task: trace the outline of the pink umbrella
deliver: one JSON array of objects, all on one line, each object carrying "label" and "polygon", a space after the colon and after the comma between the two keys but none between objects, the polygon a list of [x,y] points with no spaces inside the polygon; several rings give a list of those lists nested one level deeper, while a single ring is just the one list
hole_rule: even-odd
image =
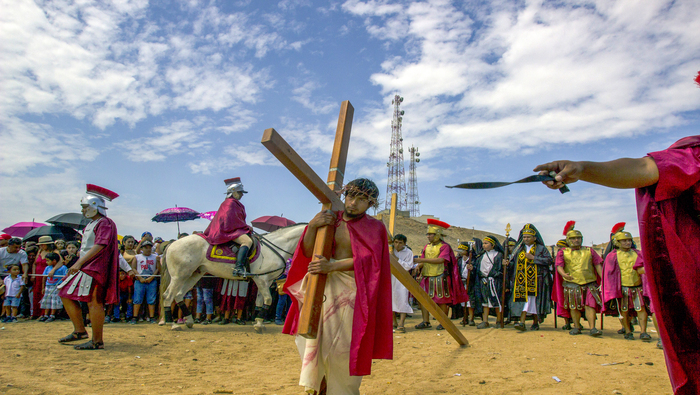
[{"label": "pink umbrella", "polygon": [[29,232],[34,229],[46,226],[46,224],[42,223],[38,223],[33,221],[31,222],[19,222],[13,225],[2,230],[4,232],[14,237],[23,237]]},{"label": "pink umbrella", "polygon": [[270,232],[278,229],[284,227],[296,224],[295,222],[283,217],[277,216],[264,216],[256,219],[252,221],[252,225],[257,228]]},{"label": "pink umbrella", "polygon": [[199,215],[200,217],[211,221],[216,213],[218,211],[208,211],[210,212],[200,213]]},{"label": "pink umbrella", "polygon": [[199,218],[199,213],[189,208],[185,207],[179,207],[175,207],[166,209],[156,214],[152,219],[152,221],[157,222],[177,222],[178,232],[178,236],[180,233],[179,222],[193,220]]}]

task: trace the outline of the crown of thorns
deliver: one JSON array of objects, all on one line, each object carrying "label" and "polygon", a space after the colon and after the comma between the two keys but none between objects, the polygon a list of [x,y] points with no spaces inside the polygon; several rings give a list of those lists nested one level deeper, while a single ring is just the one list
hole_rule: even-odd
[{"label": "crown of thorns", "polygon": [[379,190],[374,182],[368,179],[360,178],[361,179],[356,179],[346,184],[341,191],[342,195],[347,197],[348,195],[355,196],[362,195],[366,197],[370,203],[370,207],[377,207],[378,205]]}]

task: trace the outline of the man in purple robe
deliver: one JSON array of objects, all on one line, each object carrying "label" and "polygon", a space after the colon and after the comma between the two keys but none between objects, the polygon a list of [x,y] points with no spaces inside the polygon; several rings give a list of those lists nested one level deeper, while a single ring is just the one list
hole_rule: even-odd
[{"label": "man in purple robe", "polygon": [[245,208],[240,200],[246,192],[239,177],[224,180],[227,187],[226,198],[217,211],[209,225],[204,232],[199,234],[203,238],[212,245],[226,244],[232,241],[239,244],[236,263],[233,273],[235,275],[245,276],[249,250],[252,248],[253,241],[250,235],[252,230],[246,223],[246,215]]},{"label": "man in purple robe", "polygon": [[551,171],[556,172],[555,181],[544,182],[549,187],[556,190],[566,184],[581,180],[615,188],[636,188],[637,209],[645,271],[658,324],[659,335],[663,342],[667,366],[674,394],[700,394],[700,288],[698,278],[700,261],[700,135],[682,138],[666,150],[650,153],[645,157],[636,159],[624,158],[606,162],[585,162],[557,161],[537,166],[534,170],[547,174]]}]

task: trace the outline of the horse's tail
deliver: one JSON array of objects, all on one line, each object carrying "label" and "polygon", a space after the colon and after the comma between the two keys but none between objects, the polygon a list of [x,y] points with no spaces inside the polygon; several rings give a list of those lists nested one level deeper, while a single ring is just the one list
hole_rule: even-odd
[{"label": "horse's tail", "polygon": [[[160,311],[161,317],[165,317],[164,308],[166,307],[164,302],[164,295],[170,283],[171,279],[167,266],[166,258],[168,249],[173,242],[169,241],[164,243],[162,256],[161,257],[161,279],[159,292],[160,294]],[[169,304],[167,307],[170,307]]]}]

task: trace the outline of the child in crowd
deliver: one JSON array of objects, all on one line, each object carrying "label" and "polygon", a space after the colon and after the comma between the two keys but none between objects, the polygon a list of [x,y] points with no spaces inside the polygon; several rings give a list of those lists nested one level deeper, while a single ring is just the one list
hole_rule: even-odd
[{"label": "child in crowd", "polygon": [[120,295],[119,303],[114,306],[112,322],[119,322],[122,320],[127,320],[131,319],[133,313],[132,308],[132,297],[134,285],[134,280],[123,270],[119,270],[119,289]]},{"label": "child in crowd", "polygon": [[286,280],[291,264],[291,257],[286,262],[285,271],[280,276],[277,280],[278,293],[279,295],[278,302],[276,307],[275,322],[276,325],[284,325],[285,320],[289,309],[291,305],[291,300],[290,296],[283,291],[281,291],[284,283]]},{"label": "child in crowd", "polygon": [[24,282],[20,275],[20,266],[17,264],[12,264],[7,267],[10,274],[4,278],[5,292],[5,300],[3,305],[5,313],[5,318],[1,321],[6,323],[17,322],[17,314],[20,301],[20,296],[25,287]]},{"label": "child in crowd", "polygon": [[[196,288],[197,292],[197,318],[196,322],[200,322],[204,325],[212,324],[212,315],[214,311],[213,293],[214,291],[215,279],[208,274],[201,278]],[[202,320],[201,316],[205,307],[206,305],[206,319]]]},{"label": "child in crowd", "polygon": [[60,259],[57,253],[51,252],[46,255],[46,259],[47,265],[43,273],[43,285],[44,295],[40,303],[40,307],[44,310],[43,316],[39,318],[39,321],[46,322],[52,322],[56,320],[56,315],[63,307],[62,301],[58,295],[58,291],[57,286],[63,279],[67,272],[67,268],[65,265],[55,270],[52,278],[47,275],[54,269]]},{"label": "child in crowd", "polygon": [[149,240],[145,240],[140,243],[140,248],[142,249],[142,253],[135,255],[135,262],[136,280],[134,283],[134,295],[133,299],[134,305],[134,313],[130,324],[136,324],[141,305],[145,296],[148,307],[148,311],[149,315],[148,322],[155,323],[154,317],[155,313],[155,305],[158,294],[158,285],[155,275],[159,274],[159,268],[157,264],[156,255],[152,253],[152,249],[153,243]]}]

